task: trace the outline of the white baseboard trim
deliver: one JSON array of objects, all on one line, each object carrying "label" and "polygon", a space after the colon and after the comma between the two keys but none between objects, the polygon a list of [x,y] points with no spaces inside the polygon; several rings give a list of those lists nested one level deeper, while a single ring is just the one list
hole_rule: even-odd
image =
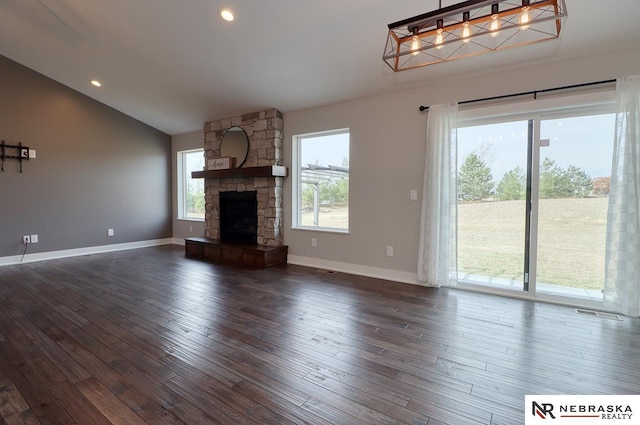
[{"label": "white baseboard trim", "polygon": [[172,240],[172,244],[180,245],[184,246],[185,244],[185,239],[183,238],[173,238]]},{"label": "white baseboard trim", "polygon": [[[288,255],[288,263],[297,265],[341,272],[357,275],[428,287],[425,283],[417,280],[417,274],[373,267],[332,261],[300,256]],[[597,303],[589,300],[571,299],[559,297],[549,294],[545,294],[534,296],[530,296],[525,293],[517,292],[484,286],[473,285],[462,283],[454,287],[447,287],[450,289],[477,292],[491,295],[502,296],[530,301],[534,301],[573,307],[591,308],[601,311],[611,311],[604,308],[603,303]]]},{"label": "white baseboard trim", "polygon": [[22,255],[0,257],[0,266],[4,266],[42,261],[79,256],[118,251],[170,244],[174,243],[174,239],[170,238],[161,239],[106,245],[82,248],[26,254],[22,260]]},{"label": "white baseboard trim", "polygon": [[425,286],[424,282],[417,281],[417,273],[412,273],[367,266],[353,264],[320,259],[293,255],[289,254],[287,263],[291,264],[322,269],[330,270],[363,276],[416,285]]}]

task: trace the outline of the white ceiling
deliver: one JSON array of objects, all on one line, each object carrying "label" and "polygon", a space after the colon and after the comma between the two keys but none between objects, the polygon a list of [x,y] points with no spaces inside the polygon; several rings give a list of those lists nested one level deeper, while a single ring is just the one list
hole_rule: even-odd
[{"label": "white ceiling", "polygon": [[[381,59],[389,23],[438,8],[438,0],[202,0],[0,0],[0,53],[47,76],[171,135],[201,129],[203,122],[273,107],[287,112],[429,84],[476,73],[485,73],[498,66],[516,68],[530,63],[596,54],[640,45],[640,0],[566,0],[569,16],[562,36],[559,40],[394,74]],[[222,6],[231,7],[237,14],[236,22],[227,23],[218,18],[217,11]],[[88,82],[94,78],[103,81],[103,88],[95,89]],[[458,2],[443,0],[443,7]]]}]

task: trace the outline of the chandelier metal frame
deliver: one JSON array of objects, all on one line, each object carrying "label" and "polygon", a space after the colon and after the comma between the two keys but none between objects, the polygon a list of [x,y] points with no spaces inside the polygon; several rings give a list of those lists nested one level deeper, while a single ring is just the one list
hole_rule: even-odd
[{"label": "chandelier metal frame", "polygon": [[383,60],[396,72],[477,55],[512,47],[535,43],[560,37],[563,26],[563,21],[567,16],[565,0],[469,0],[443,8],[440,1],[440,9],[389,24]]}]

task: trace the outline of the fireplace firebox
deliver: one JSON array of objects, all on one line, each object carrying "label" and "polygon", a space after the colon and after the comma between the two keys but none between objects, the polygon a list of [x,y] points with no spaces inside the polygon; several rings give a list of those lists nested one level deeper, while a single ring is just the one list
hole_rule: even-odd
[{"label": "fireplace firebox", "polygon": [[225,242],[250,243],[257,243],[257,191],[245,191],[241,192],[233,191],[227,191],[225,192],[220,192],[220,241]]}]

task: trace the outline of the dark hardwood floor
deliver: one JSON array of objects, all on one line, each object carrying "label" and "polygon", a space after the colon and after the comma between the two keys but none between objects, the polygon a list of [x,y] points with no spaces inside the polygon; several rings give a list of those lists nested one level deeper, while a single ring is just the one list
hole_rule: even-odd
[{"label": "dark hardwood floor", "polygon": [[619,321],[577,315],[575,309],[448,289],[432,289],[288,265],[255,271],[185,259],[183,246],[164,246],[0,268],[0,424],[409,424],[523,424],[525,394],[640,394],[640,321],[624,317]]}]

